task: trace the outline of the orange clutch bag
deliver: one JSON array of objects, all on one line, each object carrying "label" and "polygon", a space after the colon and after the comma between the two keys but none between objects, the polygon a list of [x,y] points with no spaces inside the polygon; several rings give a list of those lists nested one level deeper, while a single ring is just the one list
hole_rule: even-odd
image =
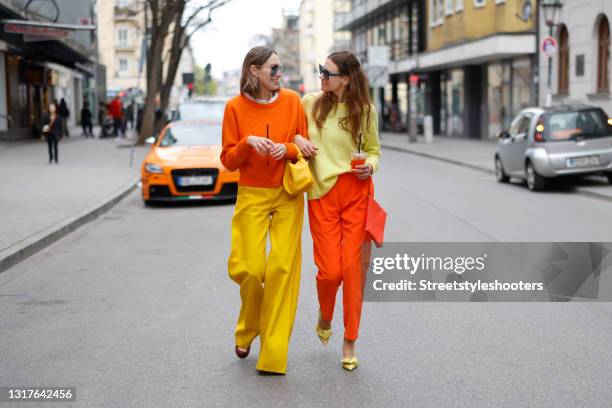
[{"label": "orange clutch bag", "polygon": [[387,214],[385,210],[374,200],[374,189],[373,182],[370,180],[370,191],[368,199],[368,203],[366,219],[366,232],[374,242],[377,248],[383,247],[384,237],[384,232]]}]

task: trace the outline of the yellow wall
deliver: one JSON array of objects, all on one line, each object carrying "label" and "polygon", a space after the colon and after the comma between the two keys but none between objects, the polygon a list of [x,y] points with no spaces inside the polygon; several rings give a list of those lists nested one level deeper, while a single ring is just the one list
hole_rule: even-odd
[{"label": "yellow wall", "polygon": [[485,7],[475,8],[473,0],[464,0],[464,9],[458,12],[454,11],[452,15],[444,16],[443,24],[434,27],[430,26],[431,21],[430,14],[432,13],[430,0],[426,0],[428,33],[427,40],[427,51],[432,51],[443,47],[489,36],[496,33],[506,33],[523,32],[535,30],[535,0],[531,0],[533,8],[532,17],[525,23],[515,15],[520,14],[524,0],[508,0],[501,4],[496,4],[494,0],[486,0]]}]

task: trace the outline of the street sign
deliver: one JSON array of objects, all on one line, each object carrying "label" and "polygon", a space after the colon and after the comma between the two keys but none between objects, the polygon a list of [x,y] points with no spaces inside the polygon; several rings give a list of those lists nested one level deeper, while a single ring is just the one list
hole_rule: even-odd
[{"label": "street sign", "polygon": [[367,59],[368,65],[373,66],[388,66],[389,62],[389,46],[372,46],[368,48],[367,54],[368,52]]},{"label": "street sign", "polygon": [[383,87],[388,83],[389,47],[388,46],[374,46],[367,49],[367,62],[363,67],[367,77],[371,86],[376,87]]},{"label": "street sign", "polygon": [[552,57],[556,52],[558,47],[557,42],[554,37],[548,37],[543,40],[542,44],[541,49],[543,53],[546,57]]},{"label": "street sign", "polygon": [[4,24],[4,29],[6,33],[21,34],[31,37],[45,37],[50,39],[54,39],[67,38],[70,34],[68,30],[48,27],[34,26],[19,25],[11,23]]}]

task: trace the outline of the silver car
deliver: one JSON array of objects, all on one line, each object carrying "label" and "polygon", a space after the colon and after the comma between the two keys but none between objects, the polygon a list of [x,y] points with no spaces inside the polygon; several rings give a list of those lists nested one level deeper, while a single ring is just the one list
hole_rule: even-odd
[{"label": "silver car", "polygon": [[546,187],[547,180],[563,176],[600,174],[607,177],[608,182],[612,184],[612,121],[601,108],[590,106],[562,106],[550,108],[526,108],[512,122],[509,131],[498,134],[499,140],[495,155],[495,169],[496,177],[499,182],[508,182],[511,177],[526,180],[528,188],[533,191],[541,190]]}]

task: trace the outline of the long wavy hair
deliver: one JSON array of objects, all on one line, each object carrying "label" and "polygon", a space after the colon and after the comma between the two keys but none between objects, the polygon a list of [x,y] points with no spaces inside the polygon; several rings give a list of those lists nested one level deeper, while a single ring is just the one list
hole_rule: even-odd
[{"label": "long wavy hair", "polygon": [[355,55],[348,51],[338,51],[327,56],[338,66],[339,74],[350,78],[343,96],[343,101],[339,101],[336,95],[332,92],[323,92],[315,101],[313,107],[313,115],[316,125],[319,130],[323,129],[323,124],[330,112],[336,110],[339,102],[346,102],[347,114],[339,122],[339,127],[350,133],[356,142],[362,129],[362,119],[366,119],[365,128],[370,128],[370,114],[372,109],[368,81],[359,61]]},{"label": "long wavy hair", "polygon": [[251,65],[261,66],[269,59],[272,54],[276,54],[275,50],[269,47],[263,46],[257,46],[250,49],[243,60],[242,71],[240,82],[240,90],[243,95],[245,93],[256,98],[260,90],[260,85],[258,79],[251,73],[250,69]]}]

